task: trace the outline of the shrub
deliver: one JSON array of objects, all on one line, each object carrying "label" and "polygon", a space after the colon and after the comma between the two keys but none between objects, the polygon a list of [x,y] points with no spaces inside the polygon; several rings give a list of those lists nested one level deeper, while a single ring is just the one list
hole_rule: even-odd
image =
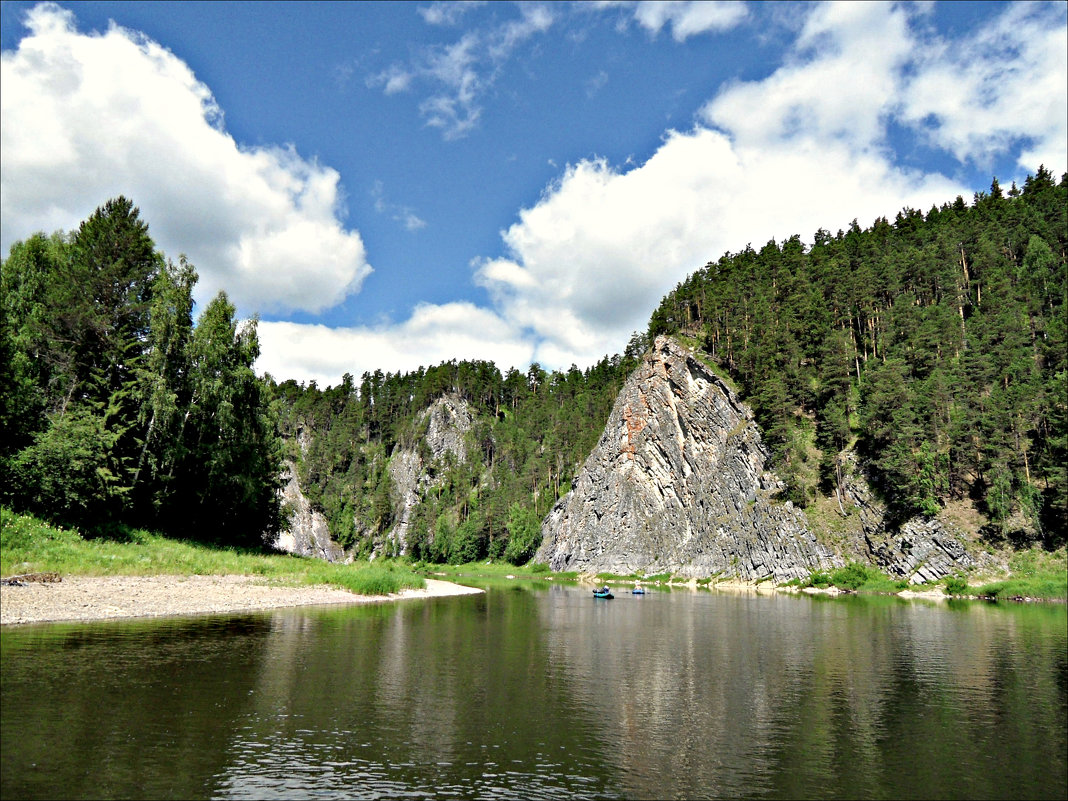
[{"label": "shrub", "polygon": [[957,596],[969,594],[969,586],[966,580],[958,576],[947,577],[944,582],[943,592],[948,595],[955,595]]},{"label": "shrub", "polygon": [[829,577],[830,583],[842,589],[857,590],[871,579],[880,577],[879,572],[859,562],[851,562],[844,567],[834,570]]},{"label": "shrub", "polygon": [[814,571],[809,577],[806,583],[803,584],[804,587],[809,587],[814,586],[820,588],[825,588],[832,584],[831,576],[826,573],[821,571]]}]

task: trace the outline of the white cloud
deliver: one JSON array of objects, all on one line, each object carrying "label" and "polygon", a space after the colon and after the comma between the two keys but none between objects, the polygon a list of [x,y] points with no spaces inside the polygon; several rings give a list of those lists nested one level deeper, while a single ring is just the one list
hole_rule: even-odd
[{"label": "white cloud", "polygon": [[719,33],[737,26],[749,15],[744,3],[714,0],[683,1],[679,0],[645,0],[636,4],[633,17],[641,26],[655,35],[666,25],[671,25],[673,39],[681,43],[691,36],[707,33]]},{"label": "white cloud", "polygon": [[[1057,172],[1065,165],[1065,92],[1053,91],[1045,106],[1032,102],[1016,121],[1003,119],[1010,101],[986,85],[998,71],[1027,97],[1026,85],[1059,89],[1067,47],[1057,25],[1023,25],[1035,15],[1011,9],[964,44],[935,46],[916,29],[915,10],[887,4],[844,4],[812,6],[783,65],[765,80],[727,85],[700,111],[700,123],[688,132],[669,131],[654,156],[630,170],[594,158],[572,165],[502,234],[505,255],[476,262],[475,280],[490,292],[496,313],[478,320],[490,333],[468,342],[445,334],[457,320],[439,319],[433,335],[462,350],[442,351],[442,356],[475,354],[488,338],[508,345],[505,357],[492,357],[502,366],[536,359],[549,368],[591,363],[604,354],[619,351],[632,330],[643,330],[658,300],[689,273],[723,253],[799,234],[808,242],[818,228],[845,229],[854,218],[865,226],[906,206],[924,209],[973,190],[947,177],[899,167],[887,136],[888,123],[914,124],[922,115],[931,137],[965,160],[988,150],[1011,153],[1016,146],[1023,164],[1043,146],[1053,154],[1044,161]],[[350,342],[379,352],[367,364],[409,364],[434,360],[395,353],[413,330],[406,324],[350,333]],[[997,68],[968,66],[980,42],[1002,41]],[[955,102],[955,91],[930,89],[946,73],[961,84],[970,112]],[[998,132],[1008,127],[1029,140],[1023,145]],[[423,307],[420,314],[431,317],[434,307]]]},{"label": "white cloud", "polygon": [[808,242],[817,228],[844,229],[854,217],[866,225],[882,214],[892,215],[904,205],[925,208],[965,190],[941,176],[926,176],[897,169],[878,156],[855,153],[842,144],[799,144],[777,147],[739,145],[723,133],[702,127],[688,133],[671,133],[647,163],[623,173],[600,161],[585,161],[570,167],[537,205],[520,213],[520,220],[503,233],[509,258],[485,261],[476,274],[505,318],[536,333],[539,343],[536,357],[546,365],[589,364],[604,354],[620,351],[632,330],[643,330],[659,299],[692,271],[725,252],[799,234]]},{"label": "white cloud", "polygon": [[986,164],[995,153],[1007,151],[1016,141],[1027,140],[1019,156],[1020,166],[1033,172],[1041,163],[1052,168],[1064,165],[1068,128],[1065,100],[1068,95],[1068,28],[1065,4],[1010,4],[1009,8],[993,24],[956,43],[936,40],[920,55],[916,78],[909,81],[904,95],[902,116],[907,122],[922,128],[933,144],[951,151],[960,160]]},{"label": "white cloud", "polygon": [[827,142],[841,141],[854,149],[864,149],[882,141],[887,115],[897,101],[901,71],[916,47],[908,27],[908,13],[902,8],[876,3],[845,3],[813,7],[785,64],[763,81],[737,82],[726,87],[700,112],[704,122],[730,132],[734,139],[749,146],[770,147],[799,139]]},{"label": "white cloud", "polygon": [[[863,225],[908,206],[923,209],[973,191],[948,177],[900,167],[887,133],[890,124],[909,126],[962,162],[1009,156],[1031,171],[1041,162],[1058,174],[1068,166],[1066,63],[1068,56],[1063,5],[1011,6],[964,41],[945,41],[925,31],[915,6],[852,3],[806,6],[795,44],[770,77],[724,86],[701,110],[693,130],[667,132],[657,152],[642,165],[618,167],[596,158],[573,163],[502,235],[503,254],[475,261],[474,280],[491,294],[491,310],[464,303],[419,306],[407,321],[344,329],[281,322],[261,322],[261,370],[327,385],[371,369],[408,370],[454,358],[490,358],[503,369],[537,360],[548,368],[585,365],[622,348],[632,330],[643,329],[660,298],[690,272],[724,253],[798,234],[808,242],[817,228],[844,229],[854,217]],[[225,286],[246,308],[280,303],[312,310],[329,306],[357,287],[369,270],[359,236],[338,223],[338,174],[286,148],[242,149],[226,134],[214,98],[179,59],[152,42],[114,27],[102,35],[77,35],[69,13],[47,5],[30,13],[34,33],[3,58],[2,226],[4,246],[35,229],[71,228],[105,198],[123,191],[140,204],[164,250],[186,249],[210,288]],[[477,125],[483,95],[512,48],[552,24],[552,15],[533,5],[506,26],[466,33],[451,45],[426,54],[414,67],[396,67],[379,81],[385,91],[399,91],[429,80],[439,91],[423,105],[427,120],[454,137]],[[378,208],[412,230],[422,221],[409,208],[388,203],[376,185]],[[657,31],[670,24],[677,39],[700,26],[664,12]]]},{"label": "white cloud", "polygon": [[[929,103],[925,113],[946,121],[930,134],[939,142],[961,143],[958,158],[970,158],[985,148],[1011,153],[1012,139],[999,134],[1006,127],[1036,144],[1024,146],[1019,158],[1026,165],[1032,150],[1051,152],[1045,163],[1056,173],[1065,166],[1066,93],[1060,90],[1066,54],[1063,31],[1047,21],[1030,29],[1013,9],[975,36],[973,44],[932,57],[928,42],[914,31],[909,9],[887,4],[847,4],[813,6],[784,65],[765,80],[727,85],[701,111],[702,124],[685,133],[671,132],[648,162],[626,172],[598,159],[571,165],[534,207],[520,211],[519,220],[502,234],[507,256],[481,262],[475,279],[488,289],[505,319],[533,331],[539,342],[536,357],[548,365],[587,364],[606,351],[619,350],[631,330],[643,329],[659,298],[690,272],[726,252],[798,234],[807,242],[819,227],[837,230],[856,218],[863,226],[906,207],[924,209],[973,190],[941,175],[898,167],[886,133],[890,120],[909,123],[908,110]],[[940,72],[959,70],[978,42],[1002,41],[999,69],[1031,104],[1017,122],[1000,116],[1012,107],[1001,91],[983,93],[983,80],[964,81],[965,98],[980,109],[966,116],[949,90],[918,92]],[[1029,83],[1051,93],[1043,102],[1022,88]],[[990,81],[995,70],[988,65],[976,74]]]},{"label": "white cloud", "polygon": [[107,199],[123,193],[138,204],[158,246],[172,257],[184,251],[201,274],[198,296],[203,300],[224,287],[241,308],[252,310],[298,309],[316,312],[334,305],[356,290],[370,270],[360,235],[340,224],[341,196],[337,171],[300,157],[293,148],[242,148],[224,131],[221,113],[209,89],[171,52],[141,35],[113,25],[103,34],[79,34],[70,12],[46,3],[26,13],[30,32],[14,50],[3,52],[0,67],[3,160],[0,166],[0,245],[5,253],[13,242],[38,230],[70,230]]},{"label": "white cloud", "polygon": [[492,360],[502,371],[513,365],[523,370],[532,360],[533,348],[517,329],[492,311],[467,303],[451,303],[440,305],[423,304],[417,307],[409,319],[401,323],[369,327],[339,328],[283,322],[260,322],[258,327],[262,354],[256,366],[259,371],[269,373],[279,381],[289,378],[306,382],[314,380],[321,387],[338,384],[343,374],[348,372],[358,379],[363,373],[381,369],[387,371],[410,371],[456,358]]},{"label": "white cloud", "polygon": [[[456,42],[425,48],[409,66],[394,64],[381,72],[368,78],[368,86],[380,86],[387,95],[410,90],[419,82],[429,83],[435,90],[419,104],[419,111],[428,126],[441,129],[443,137],[448,140],[462,138],[476,128],[481,117],[483,95],[494,83],[501,68],[517,47],[534,35],[547,31],[554,22],[554,13],[542,5],[521,5],[519,9],[520,17],[490,28],[468,30]],[[462,15],[475,6],[441,7],[436,5],[420,10],[427,23],[438,25],[454,24]]]},{"label": "white cloud", "polygon": [[456,2],[435,2],[427,7],[420,7],[418,10],[424,21],[431,25],[450,26],[457,24],[466,13],[485,4],[476,0],[460,0]]}]

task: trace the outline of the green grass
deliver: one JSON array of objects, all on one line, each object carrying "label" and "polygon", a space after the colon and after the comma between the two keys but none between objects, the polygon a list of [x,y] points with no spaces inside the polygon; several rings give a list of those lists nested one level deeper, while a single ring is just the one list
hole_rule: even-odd
[{"label": "green grass", "polygon": [[626,575],[607,572],[596,573],[596,575],[599,581],[620,581],[624,582],[641,580],[642,576],[637,573],[626,574]]},{"label": "green grass", "polygon": [[172,539],[148,531],[123,529],[108,537],[88,539],[75,530],[52,526],[32,516],[21,515],[0,507],[0,574],[7,576],[38,572],[54,572],[71,575],[257,575],[281,583],[337,586],[362,595],[388,594],[409,588],[424,588],[425,580],[402,564],[389,561],[372,563],[336,564],[312,558],[272,554],[249,550],[211,547],[197,543]]},{"label": "green grass", "polygon": [[510,563],[487,560],[482,560],[456,565],[419,562],[412,565],[412,569],[423,574],[442,574],[454,576],[504,577],[509,575],[519,578],[544,578],[550,576],[558,580],[574,580],[578,576],[577,572],[568,572],[552,573],[547,564],[530,562],[522,566],[517,566]]},{"label": "green grass", "polygon": [[857,562],[851,562],[845,566],[829,571],[815,571],[806,579],[797,579],[787,582],[786,586],[815,587],[823,589],[832,586],[845,590],[870,593],[896,593],[908,588],[908,581],[895,579],[873,567]]},{"label": "green grass", "polygon": [[1009,567],[1011,574],[1008,578],[971,588],[972,594],[995,599],[1028,598],[1051,600],[1068,600],[1068,551],[1065,547],[1053,552],[1047,552],[1038,547],[1016,553],[1010,558]]}]

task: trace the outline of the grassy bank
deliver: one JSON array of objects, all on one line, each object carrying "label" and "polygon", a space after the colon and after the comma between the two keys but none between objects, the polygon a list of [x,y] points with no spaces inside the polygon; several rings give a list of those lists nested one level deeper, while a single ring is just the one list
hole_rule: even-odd
[{"label": "grassy bank", "polygon": [[520,567],[507,562],[496,562],[484,560],[457,565],[416,562],[411,568],[425,575],[433,575],[453,577],[472,576],[492,578],[511,577],[521,579],[542,579],[550,577],[556,580],[574,580],[579,574],[575,572],[552,573],[546,564],[531,562]]},{"label": "grassy bank", "polygon": [[391,562],[375,563],[333,564],[317,559],[224,548],[215,548],[194,542],[171,539],[144,530],[124,530],[113,537],[87,538],[77,531],[52,526],[32,516],[19,514],[0,508],[0,574],[7,576],[38,572],[54,572],[70,575],[255,575],[285,583],[336,586],[361,595],[381,595],[425,586],[424,579],[404,565]]},{"label": "grassy bank", "polygon": [[980,597],[998,600],[1019,598],[1049,600],[1068,600],[1068,552],[1064,547],[1054,552],[1048,552],[1036,547],[1012,555],[1009,560],[1009,575],[1000,580],[981,584],[972,584],[963,576],[950,576],[938,585],[911,585],[905,580],[893,578],[873,567],[854,562],[836,570],[815,572],[806,579],[799,579],[787,582],[788,586],[827,588],[832,586],[844,590],[873,593],[896,593],[906,590],[920,590],[941,588],[945,595],[965,597]]},{"label": "grassy bank", "polygon": [[971,594],[997,599],[1030,598],[1037,599],[1068,600],[1068,549],[1063,547],[1053,552],[1047,552],[1038,547],[1013,554],[1009,561],[1010,576],[1004,579],[979,585],[971,588]]}]

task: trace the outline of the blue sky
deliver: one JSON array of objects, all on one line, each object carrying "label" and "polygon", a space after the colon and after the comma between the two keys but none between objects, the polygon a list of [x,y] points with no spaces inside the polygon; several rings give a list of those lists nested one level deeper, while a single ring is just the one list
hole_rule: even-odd
[{"label": "blue sky", "polygon": [[486,358],[507,366],[583,367],[624,347],[631,331],[642,330],[661,296],[689,273],[728,250],[849,225],[987,189],[994,174],[1007,186],[1044,164],[1059,176],[1068,166],[1068,4],[1056,3],[527,3],[1,3],[0,248],[39,230],[70,230],[108,198],[123,192],[139,205],[157,243],[171,259],[184,252],[200,271],[199,305],[224,288],[245,316],[259,314],[263,353],[257,367],[277,377],[336,384],[344,372],[408,370],[453,358]]}]

